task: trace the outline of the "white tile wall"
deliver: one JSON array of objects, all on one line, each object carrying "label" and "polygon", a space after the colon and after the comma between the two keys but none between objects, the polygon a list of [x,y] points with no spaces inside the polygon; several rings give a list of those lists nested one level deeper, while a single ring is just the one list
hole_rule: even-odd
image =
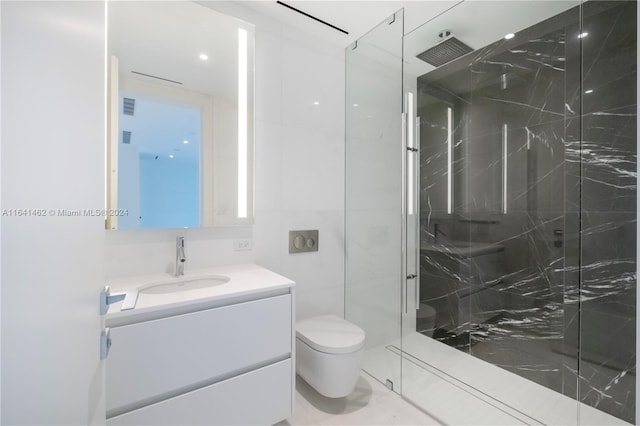
[{"label": "white tile wall", "polygon": [[104,165],[104,53],[104,4],[93,2],[2,2],[0,22],[2,77],[0,81],[2,171],[1,202],[4,213],[1,218],[2,273],[0,277],[2,300],[1,354],[2,424],[100,424],[104,424],[103,365],[98,356],[98,338],[103,321],[97,314],[97,304],[103,273],[104,219],[88,215],[61,216],[56,209],[80,210],[100,208],[103,199]]},{"label": "white tile wall", "polygon": [[[344,292],[344,47],[330,46],[277,24],[269,23],[262,26],[258,20],[256,38],[256,221],[254,228],[254,252],[255,262],[297,281],[297,317],[302,318],[325,313],[343,314]],[[296,229],[319,229],[319,252],[288,254],[288,231]]]},{"label": "white tile wall", "polygon": [[[122,232],[108,232],[106,243],[106,279],[130,275],[173,271],[175,236],[182,235],[186,238],[187,270],[235,263],[254,262],[295,280],[298,284],[297,315],[301,318],[323,313],[343,314],[344,294],[344,47],[317,40],[263,16],[238,3],[213,1],[199,3],[256,24],[255,79],[255,189],[256,216],[254,227]],[[319,252],[292,255],[288,254],[288,232],[292,229],[319,229]],[[253,251],[233,251],[233,240],[238,238],[253,238]]]}]

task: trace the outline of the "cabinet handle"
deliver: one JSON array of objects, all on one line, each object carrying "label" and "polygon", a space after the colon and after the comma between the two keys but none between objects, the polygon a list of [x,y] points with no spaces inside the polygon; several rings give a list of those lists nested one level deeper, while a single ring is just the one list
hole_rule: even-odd
[{"label": "cabinet handle", "polygon": [[100,339],[100,359],[103,360],[107,358],[112,342],[110,336],[110,328],[107,328],[102,331]]}]

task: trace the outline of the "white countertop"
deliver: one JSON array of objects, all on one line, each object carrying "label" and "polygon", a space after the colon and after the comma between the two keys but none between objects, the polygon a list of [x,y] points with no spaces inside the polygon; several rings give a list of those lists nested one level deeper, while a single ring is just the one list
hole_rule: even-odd
[{"label": "white countertop", "polygon": [[222,304],[226,300],[245,298],[262,293],[274,292],[280,290],[284,291],[296,285],[293,281],[255,264],[242,264],[195,270],[187,270],[183,277],[176,277],[168,273],[121,278],[110,280],[105,284],[110,286],[112,294],[134,290],[152,283],[183,279],[195,279],[202,276],[211,275],[221,275],[230,278],[227,283],[205,288],[195,288],[190,290],[161,294],[151,294],[140,292],[134,309],[121,311],[123,302],[118,302],[110,305],[106,318],[106,326],[110,327],[157,318],[160,312],[172,315],[186,312],[185,308],[195,305],[203,306],[209,304],[213,306]]}]

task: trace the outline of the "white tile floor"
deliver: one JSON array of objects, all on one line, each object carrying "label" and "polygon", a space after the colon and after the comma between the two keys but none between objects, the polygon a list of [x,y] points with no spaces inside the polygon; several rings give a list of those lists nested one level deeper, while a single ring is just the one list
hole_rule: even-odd
[{"label": "white tile floor", "polygon": [[438,425],[442,424],[404,400],[397,394],[387,388],[363,371],[353,393],[347,397],[335,399],[323,397],[303,381],[300,377],[296,377],[296,405],[293,417],[276,425],[276,426],[319,425]]},{"label": "white tile floor", "polygon": [[[403,364],[406,380],[402,383],[406,394],[422,406],[426,411],[450,424],[486,424],[490,425],[527,423],[532,424],[563,425],[578,424],[578,416],[582,424],[594,426],[631,426],[629,423],[527,379],[417,333],[403,336],[403,349],[417,360],[428,360],[430,364],[408,362]],[[471,401],[463,403],[465,394],[474,398],[473,404],[478,406],[478,410],[472,409],[473,417],[457,419],[455,406],[446,406],[446,401],[455,401],[460,405],[471,407]],[[447,394],[448,398],[438,401],[437,394]]]},{"label": "white tile floor", "polygon": [[[318,425],[491,425],[544,424],[559,425],[578,424],[578,410],[583,424],[596,425],[630,425],[603,412],[583,404],[579,404],[574,400],[514,374],[424,337],[414,341],[409,335],[405,340],[405,349],[410,349],[419,359],[427,359],[437,364],[438,368],[413,360],[408,354],[402,364],[406,379],[403,388],[406,396],[423,406],[425,413],[363,371],[354,392],[346,398],[332,399],[323,397],[301,379],[296,376],[296,403],[294,415],[275,426]],[[372,371],[394,371],[389,366],[399,367],[399,352],[389,345],[374,353],[380,366]],[[376,367],[374,363],[369,363],[369,367]]]}]

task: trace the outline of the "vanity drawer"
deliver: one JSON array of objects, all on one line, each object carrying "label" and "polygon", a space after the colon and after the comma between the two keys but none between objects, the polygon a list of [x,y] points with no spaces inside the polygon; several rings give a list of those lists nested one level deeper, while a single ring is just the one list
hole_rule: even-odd
[{"label": "vanity drawer", "polygon": [[175,396],[180,390],[184,392],[228,377],[290,356],[292,349],[292,295],[279,296],[113,328],[111,332],[112,345],[106,362],[107,418]]},{"label": "vanity drawer", "polygon": [[107,426],[134,425],[265,425],[272,424],[290,417],[292,413],[292,360],[288,359],[277,363],[167,400],[108,419]]}]

